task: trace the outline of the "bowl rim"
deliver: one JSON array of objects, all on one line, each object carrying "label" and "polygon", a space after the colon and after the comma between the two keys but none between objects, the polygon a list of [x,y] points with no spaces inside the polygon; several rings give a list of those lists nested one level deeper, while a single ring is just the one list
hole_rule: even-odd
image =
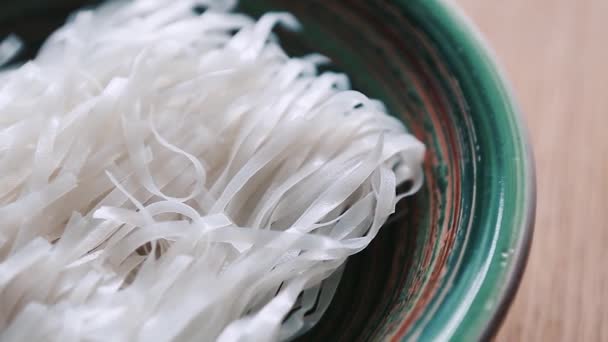
[{"label": "bowl rim", "polygon": [[[395,0],[402,7],[418,6],[425,13],[432,13],[431,25],[438,25],[442,29],[441,34],[458,46],[465,46],[459,52],[459,57],[467,60],[473,65],[480,66],[479,76],[488,87],[484,88],[485,96],[498,98],[502,108],[498,111],[511,125],[510,137],[514,154],[519,158],[513,178],[517,180],[518,186],[513,192],[521,192],[521,201],[515,204],[513,224],[507,229],[518,234],[511,239],[511,258],[499,274],[502,281],[489,282],[485,276],[478,287],[491,291],[476,291],[471,301],[482,302],[485,308],[483,315],[472,313],[460,302],[450,315],[450,321],[457,315],[462,316],[451,330],[443,326],[438,331],[428,332],[425,325],[412,327],[400,326],[392,339],[425,339],[422,337],[441,337],[447,340],[469,340],[473,338],[477,340],[489,340],[497,333],[519,288],[526,266],[531,247],[536,208],[536,183],[534,159],[527,129],[524,123],[519,105],[515,99],[511,85],[507,80],[495,54],[479,30],[453,0]],[[486,256],[496,262],[501,256],[497,253]],[[498,234],[496,226],[494,234]]]}]

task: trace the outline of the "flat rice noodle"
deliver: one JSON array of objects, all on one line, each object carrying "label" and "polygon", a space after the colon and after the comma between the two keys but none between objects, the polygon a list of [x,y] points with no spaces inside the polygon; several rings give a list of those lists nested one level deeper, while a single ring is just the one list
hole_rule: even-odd
[{"label": "flat rice noodle", "polygon": [[[379,232],[401,198],[414,194],[423,184],[424,145],[407,132],[400,121],[390,116],[382,103],[350,89],[350,81],[344,74],[318,71],[329,59],[316,53],[295,59],[284,52],[272,30],[278,24],[295,31],[300,27],[296,19],[288,13],[266,13],[257,20],[234,12],[235,0],[118,0],[76,13],[44,43],[34,60],[0,71],[0,301],[0,339],[15,341],[44,340],[56,341],[152,339],[156,341],[182,340],[257,341],[291,340],[307,331],[320,320],[338,287],[347,258],[365,248]],[[0,44],[0,66],[16,56],[19,44],[11,37]],[[413,184],[405,193],[397,194],[397,186],[406,182]],[[202,15],[192,9],[199,4],[206,9]]]}]

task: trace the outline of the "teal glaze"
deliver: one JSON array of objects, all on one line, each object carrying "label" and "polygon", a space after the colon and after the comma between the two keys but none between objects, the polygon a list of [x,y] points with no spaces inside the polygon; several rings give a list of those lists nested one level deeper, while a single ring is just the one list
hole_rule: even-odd
[{"label": "teal glaze", "polygon": [[535,187],[533,159],[519,112],[509,88],[480,35],[454,5],[446,1],[402,1],[400,5],[409,9],[414,17],[421,18],[420,23],[437,42],[437,46],[447,57],[471,110],[471,125],[476,134],[475,145],[478,157],[476,168],[478,172],[476,190],[479,205],[474,209],[471,231],[458,252],[465,259],[459,263],[455,254],[452,264],[454,274],[451,285],[446,284],[442,291],[445,297],[436,299],[437,308],[435,312],[427,311],[433,317],[420,320],[405,337],[421,336],[422,340],[449,339],[467,341],[489,336],[497,321],[513,295],[522,272],[530,245],[535,208]]},{"label": "teal glaze", "polygon": [[[319,324],[299,340],[448,340],[461,341],[484,340],[492,336],[513,297],[523,271],[531,240],[535,200],[533,161],[517,106],[490,52],[477,33],[450,1],[434,0],[241,0],[240,9],[256,17],[269,10],[289,10],[302,21],[303,33],[280,31],[279,36],[290,54],[295,55],[319,51],[334,61],[327,69],[345,72],[351,77],[354,87],[373,97],[383,100],[392,114],[399,118],[428,148],[425,164],[425,184],[418,194],[399,203],[396,213],[366,250],[350,259],[333,302]],[[5,0],[0,3],[0,36],[14,31],[29,43],[25,57],[33,55],[37,45],[76,8],[100,1],[64,0]]]}]

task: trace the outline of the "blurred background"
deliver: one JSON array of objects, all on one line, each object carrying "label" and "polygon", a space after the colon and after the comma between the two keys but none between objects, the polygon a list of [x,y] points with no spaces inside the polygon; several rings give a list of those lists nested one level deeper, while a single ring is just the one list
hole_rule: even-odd
[{"label": "blurred background", "polygon": [[607,32],[608,0],[456,0],[478,26],[495,52],[513,86],[528,125],[536,159],[538,191],[538,200],[534,240],[526,272],[515,301],[497,337],[497,341],[608,341],[608,62],[608,41]]}]

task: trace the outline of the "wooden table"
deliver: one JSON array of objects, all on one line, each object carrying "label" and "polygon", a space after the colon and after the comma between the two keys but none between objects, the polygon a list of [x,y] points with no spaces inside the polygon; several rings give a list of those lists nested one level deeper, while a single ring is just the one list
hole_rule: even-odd
[{"label": "wooden table", "polygon": [[608,0],[457,0],[477,24],[495,50],[514,87],[527,121],[536,158],[538,190],[538,201],[534,241],[526,273],[516,299],[498,336],[498,341],[608,341],[608,21]]}]

